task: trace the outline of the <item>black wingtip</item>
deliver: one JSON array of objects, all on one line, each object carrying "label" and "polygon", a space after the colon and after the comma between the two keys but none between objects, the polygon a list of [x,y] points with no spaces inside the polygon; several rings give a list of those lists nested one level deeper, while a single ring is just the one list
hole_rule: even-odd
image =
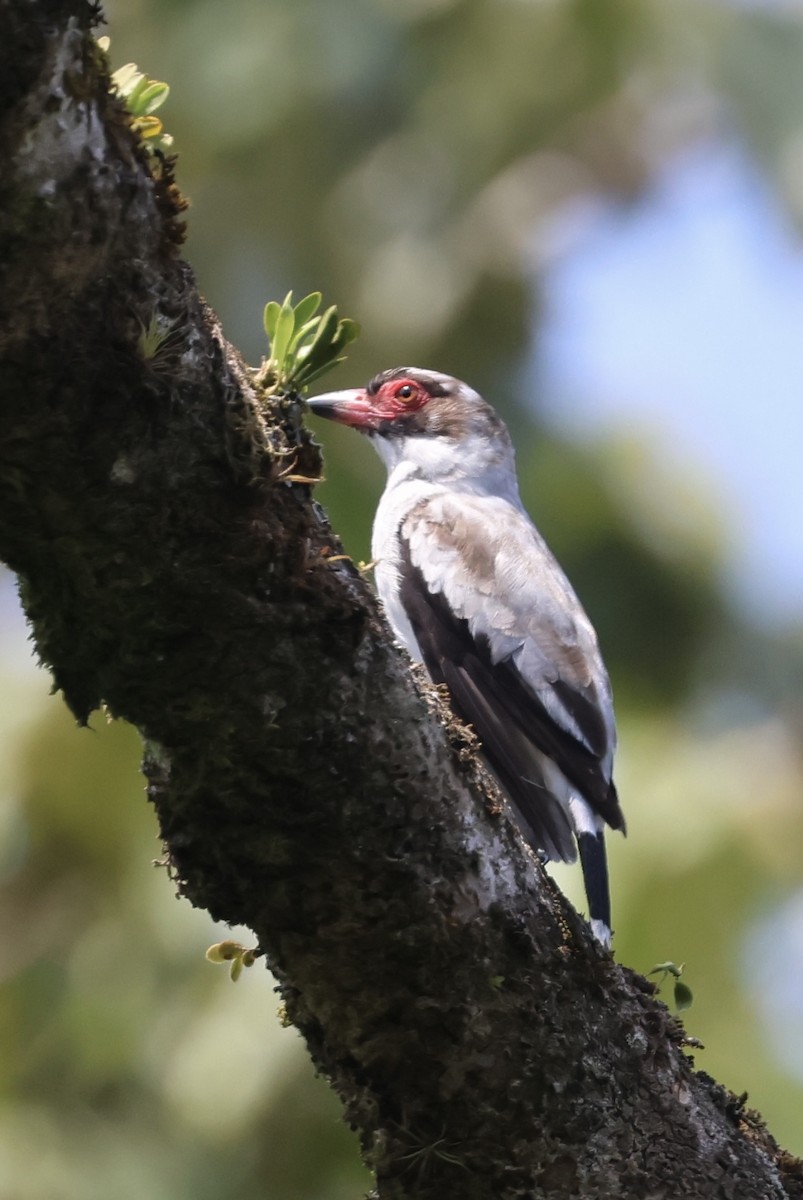
[{"label": "black wingtip", "polygon": [[611,939],[611,917],[607,860],[604,836],[602,832],[596,834],[583,832],[578,835],[577,840],[589,910],[589,919],[593,933],[602,944],[609,947]]}]

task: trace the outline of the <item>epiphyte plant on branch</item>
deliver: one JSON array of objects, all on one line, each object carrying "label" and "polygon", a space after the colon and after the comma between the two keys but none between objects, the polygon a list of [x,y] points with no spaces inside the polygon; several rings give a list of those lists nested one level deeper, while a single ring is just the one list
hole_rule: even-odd
[{"label": "epiphyte plant on branch", "polygon": [[[157,150],[164,153],[172,148],[174,138],[165,132],[161,119],[153,114],[167,101],[170,89],[167,83],[151,79],[133,63],[127,63],[111,74],[112,89],[124,103],[130,114],[132,126],[139,134],[146,149],[150,152]],[[110,38],[102,37],[97,40],[97,45],[104,54],[108,55]]]},{"label": "epiphyte plant on branch", "polygon": [[293,306],[291,291],[282,303],[270,300],[265,306],[263,320],[271,351],[256,374],[256,382],[268,393],[301,393],[307,386],[344,360],[344,350],[359,334],[359,324],[348,318],[340,318],[336,306],[331,306],[321,313],[322,294],[316,291],[309,294]]},{"label": "epiphyte plant on branch", "polygon": [[660,987],[669,976],[674,980],[673,991],[674,1004],[677,1011],[681,1011],[690,1008],[693,1002],[693,994],[691,988],[681,979],[686,963],[676,964],[670,960],[655,965],[647,974],[652,975],[659,975],[658,986]]},{"label": "epiphyte plant on branch", "polygon": [[244,968],[252,967],[260,952],[255,948],[247,948],[232,940],[225,940],[211,946],[207,949],[205,957],[210,962],[216,964],[228,963],[230,967],[230,977],[234,983],[238,980]]}]

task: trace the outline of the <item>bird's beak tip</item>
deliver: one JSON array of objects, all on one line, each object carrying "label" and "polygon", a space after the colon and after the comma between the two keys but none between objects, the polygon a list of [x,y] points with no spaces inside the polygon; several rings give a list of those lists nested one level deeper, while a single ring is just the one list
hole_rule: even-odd
[{"label": "bird's beak tip", "polygon": [[308,398],[307,403],[313,415],[340,421],[346,423],[351,423],[350,416],[356,409],[361,410],[364,405],[366,398],[364,390],[355,388],[329,392]]}]

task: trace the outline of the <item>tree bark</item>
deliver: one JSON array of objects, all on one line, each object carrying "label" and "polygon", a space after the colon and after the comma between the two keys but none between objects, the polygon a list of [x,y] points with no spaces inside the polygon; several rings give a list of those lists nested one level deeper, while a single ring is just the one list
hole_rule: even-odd
[{"label": "tree bark", "polygon": [[[381,1200],[415,1197],[802,1197],[803,1168],[778,1148],[757,1117],[693,1065],[683,1048],[683,1030],[644,982],[601,950],[522,844],[476,759],[469,734],[449,719],[433,689],[417,683],[389,635],[364,579],[345,559],[302,477],[320,473],[319,451],[304,428],[297,399],[265,400],[198,294],[191,271],[179,256],[182,202],[167,164],[142,153],[90,34],[97,12],[86,0],[0,0],[0,553],[17,574],[39,652],[80,722],[100,705],[138,726],[146,742],[145,772],[179,890],[218,919],[249,925],[278,980],[287,1010],[358,1132]],[[171,333],[154,353],[139,336],[156,316]]]}]

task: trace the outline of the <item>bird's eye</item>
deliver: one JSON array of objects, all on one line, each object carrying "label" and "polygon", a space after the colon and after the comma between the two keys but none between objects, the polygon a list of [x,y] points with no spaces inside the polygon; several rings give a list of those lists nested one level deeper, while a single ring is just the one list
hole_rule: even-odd
[{"label": "bird's eye", "polygon": [[411,400],[416,394],[416,389],[410,383],[405,383],[395,391],[395,395],[397,399],[404,401]]}]

